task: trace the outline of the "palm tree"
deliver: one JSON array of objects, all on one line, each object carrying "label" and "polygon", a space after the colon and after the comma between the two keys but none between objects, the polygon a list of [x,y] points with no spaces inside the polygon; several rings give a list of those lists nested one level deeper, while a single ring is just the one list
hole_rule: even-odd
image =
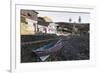
[{"label": "palm tree", "polygon": [[81,16],[79,16],[79,20],[78,18],[79,23],[81,23]]},{"label": "palm tree", "polygon": [[69,22],[73,21],[71,20],[73,19],[69,18]]}]

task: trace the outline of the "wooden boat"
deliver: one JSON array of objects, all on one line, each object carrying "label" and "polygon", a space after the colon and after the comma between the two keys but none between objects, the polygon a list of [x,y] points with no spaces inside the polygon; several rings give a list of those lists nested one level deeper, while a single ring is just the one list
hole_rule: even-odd
[{"label": "wooden boat", "polygon": [[58,51],[60,51],[63,46],[62,41],[61,39],[59,40],[54,44],[55,43],[50,43],[46,45],[45,45],[42,47],[32,51],[35,53],[36,53],[37,57],[38,55],[42,61],[43,61],[48,58],[51,54],[53,54]]}]

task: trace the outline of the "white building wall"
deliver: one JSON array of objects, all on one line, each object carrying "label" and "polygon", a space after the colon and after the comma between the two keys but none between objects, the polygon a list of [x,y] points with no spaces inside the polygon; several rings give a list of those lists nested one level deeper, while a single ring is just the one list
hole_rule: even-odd
[{"label": "white building wall", "polygon": [[58,24],[52,23],[50,23],[47,29],[47,33],[52,34],[56,34],[57,32],[57,28]]},{"label": "white building wall", "polygon": [[38,25],[37,27],[37,21],[26,18],[26,21],[28,24],[29,29],[33,31],[34,32],[38,31],[37,30]]},{"label": "white building wall", "polygon": [[[47,27],[46,26],[38,25],[39,31],[39,32],[46,33],[47,30]],[[44,30],[45,28],[46,30]]]}]

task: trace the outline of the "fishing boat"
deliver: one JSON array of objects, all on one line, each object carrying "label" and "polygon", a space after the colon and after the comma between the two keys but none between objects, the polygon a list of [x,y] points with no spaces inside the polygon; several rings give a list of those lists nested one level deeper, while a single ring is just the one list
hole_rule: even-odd
[{"label": "fishing boat", "polygon": [[60,51],[63,46],[62,41],[62,39],[59,40],[55,43],[50,43],[46,45],[44,45],[44,46],[39,48],[35,50],[33,50],[34,54],[35,52],[37,56],[43,61],[45,61],[50,55],[56,53],[54,52]]}]

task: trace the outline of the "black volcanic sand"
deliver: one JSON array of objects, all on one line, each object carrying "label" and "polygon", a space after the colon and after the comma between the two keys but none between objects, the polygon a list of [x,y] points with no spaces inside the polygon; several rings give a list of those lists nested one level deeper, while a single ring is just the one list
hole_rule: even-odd
[{"label": "black volcanic sand", "polygon": [[41,43],[35,44],[29,44],[21,45],[21,62],[38,62],[39,61],[40,62],[41,61],[38,56],[34,53],[31,51],[34,50],[43,46],[44,45],[48,44],[52,42],[56,42],[57,40],[58,39],[54,39],[58,37],[55,35],[21,35],[21,42],[28,42],[32,41],[32,42],[40,40],[52,39],[53,37],[54,41],[49,41]]},{"label": "black volcanic sand", "polygon": [[[60,61],[75,60],[88,60],[89,58],[89,35],[83,35],[79,36],[60,36],[60,39],[62,39],[63,47],[60,51],[50,55],[50,57],[45,61]],[[21,46],[21,61],[22,63],[31,62],[41,62],[41,61],[38,56],[34,53],[33,54],[32,49],[37,47],[37,48],[46,44],[50,43],[51,42],[56,42],[54,41],[49,41],[49,42],[37,44],[32,45],[31,47],[28,45]]]},{"label": "black volcanic sand", "polygon": [[[62,40],[63,46],[63,48],[62,48],[60,53],[56,55],[56,57],[51,60],[53,61],[54,60],[59,61],[72,60],[88,60],[89,58],[89,36],[88,35],[82,36],[84,35],[80,36],[71,36],[67,38],[68,37],[62,37],[63,41]],[[52,58],[54,55],[51,56],[51,57]]]}]

